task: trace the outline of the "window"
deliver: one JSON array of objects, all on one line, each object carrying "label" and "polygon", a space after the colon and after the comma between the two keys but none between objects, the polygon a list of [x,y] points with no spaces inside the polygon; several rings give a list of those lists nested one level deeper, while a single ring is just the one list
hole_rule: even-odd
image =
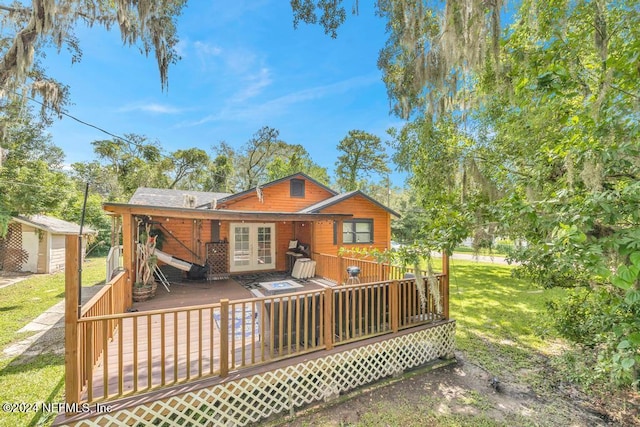
[{"label": "window", "polygon": [[346,244],[369,243],[373,243],[373,219],[358,219],[356,220],[343,221],[343,243]]},{"label": "window", "polygon": [[295,197],[304,198],[305,196],[305,181],[301,179],[291,179],[290,182],[290,195],[291,197]]}]

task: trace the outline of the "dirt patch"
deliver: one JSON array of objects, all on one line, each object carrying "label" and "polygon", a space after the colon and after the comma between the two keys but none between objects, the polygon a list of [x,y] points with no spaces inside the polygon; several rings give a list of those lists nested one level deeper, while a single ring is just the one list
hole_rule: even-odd
[{"label": "dirt patch", "polygon": [[636,425],[637,420],[627,418],[624,423],[617,422],[601,411],[594,409],[593,402],[573,389],[568,390],[554,387],[554,392],[537,393],[524,383],[492,376],[481,368],[466,360],[463,353],[456,353],[457,362],[432,371],[423,369],[405,374],[402,378],[390,381],[353,393],[353,397],[301,411],[296,418],[273,420],[271,425],[298,427],[307,426],[345,426],[352,425],[375,426],[474,426],[478,425],[495,426],[609,426]]}]

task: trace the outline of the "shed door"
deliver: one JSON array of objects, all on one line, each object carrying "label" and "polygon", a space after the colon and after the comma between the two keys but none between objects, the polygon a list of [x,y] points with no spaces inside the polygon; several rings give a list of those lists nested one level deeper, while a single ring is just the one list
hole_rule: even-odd
[{"label": "shed door", "polygon": [[271,223],[231,223],[230,258],[230,268],[232,272],[263,270],[275,269],[275,224]]},{"label": "shed door", "polygon": [[37,273],[38,260],[39,244],[39,238],[38,233],[32,230],[27,231],[23,231],[22,236],[22,241],[23,249],[27,252],[28,256],[27,260],[22,267],[22,271],[27,272]]}]

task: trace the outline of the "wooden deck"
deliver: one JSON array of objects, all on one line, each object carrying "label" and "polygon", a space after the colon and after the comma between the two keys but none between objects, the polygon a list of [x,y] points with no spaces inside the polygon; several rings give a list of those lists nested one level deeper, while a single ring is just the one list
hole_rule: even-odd
[{"label": "wooden deck", "polygon": [[150,300],[143,302],[137,302],[133,304],[133,309],[140,311],[147,311],[178,307],[183,307],[201,305],[218,302],[222,299],[236,300],[250,298],[252,297],[252,293],[238,282],[232,279],[224,279],[226,280],[204,281],[187,281],[171,283],[168,292],[163,285],[158,283],[155,297]]},{"label": "wooden deck", "polygon": [[[220,348],[222,322],[219,306],[210,306],[224,299],[240,301],[255,297],[249,289],[232,279],[210,282],[184,282],[172,284],[168,292],[162,285],[158,286],[155,297],[149,301],[134,303],[129,317],[117,320],[113,337],[106,345],[105,352],[94,367],[86,367],[92,371],[88,385],[82,392],[82,399],[90,401],[116,395],[121,396],[169,385],[183,383],[195,378],[219,375],[221,371]],[[259,324],[260,305],[253,302],[235,304],[230,311],[228,342],[229,353],[227,362],[230,370],[268,362],[276,356],[268,343],[261,339],[260,329],[269,325]],[[323,290],[324,286],[317,282],[309,281],[304,284],[304,291]],[[204,308],[196,306],[210,305]],[[108,363],[104,363],[105,356]]]}]

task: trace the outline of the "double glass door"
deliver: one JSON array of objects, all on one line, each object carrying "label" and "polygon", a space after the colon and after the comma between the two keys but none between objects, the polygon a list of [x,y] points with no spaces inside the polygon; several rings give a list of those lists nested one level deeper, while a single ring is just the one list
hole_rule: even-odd
[{"label": "double glass door", "polygon": [[275,223],[231,223],[230,228],[231,259],[230,262],[231,272],[263,270],[275,269]]}]

